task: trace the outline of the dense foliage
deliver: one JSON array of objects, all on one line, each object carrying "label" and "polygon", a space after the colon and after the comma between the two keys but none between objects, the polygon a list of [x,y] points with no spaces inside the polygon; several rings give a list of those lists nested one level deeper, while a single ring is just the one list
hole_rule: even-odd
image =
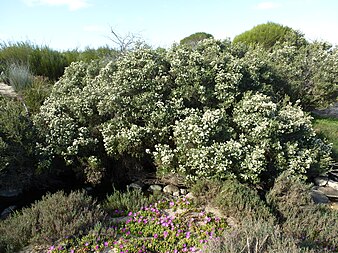
[{"label": "dense foliage", "polygon": [[198,33],[191,34],[191,35],[184,38],[180,41],[180,44],[183,44],[194,47],[195,46],[201,41],[205,39],[210,39],[214,36],[208,33],[202,32],[196,32]]},{"label": "dense foliage", "polygon": [[286,100],[281,101],[283,90],[279,87],[274,86],[274,80],[284,78],[282,73],[271,67],[270,62],[261,56],[259,49],[250,49],[242,55],[242,49],[227,42],[222,43],[211,39],[202,41],[194,48],[185,45],[175,46],[169,50],[141,48],[126,54],[117,61],[110,62],[101,68],[98,64],[74,63],[66,69],[65,75],[56,83],[50,96],[35,119],[35,123],[43,140],[39,145],[40,151],[52,162],[60,158],[85,176],[89,182],[98,183],[104,176],[131,168],[135,169],[147,166],[155,166],[158,173],[174,172],[184,175],[188,181],[200,178],[224,178],[227,174],[249,183],[271,184],[276,176],[286,169],[304,176],[311,176],[325,171],[329,163],[330,148],[316,137],[311,125],[311,118],[296,104],[292,104]]},{"label": "dense foliage", "polygon": [[267,49],[271,48],[278,42],[282,43],[284,42],[288,42],[296,46],[301,46],[307,44],[307,43],[303,35],[299,32],[292,29],[292,28],[275,23],[271,22],[266,23],[258,25],[247,31],[243,33],[236,36],[233,41],[235,43],[243,43],[249,45],[256,45],[258,44],[262,46]]},{"label": "dense foliage", "polygon": [[47,243],[51,243],[67,236],[76,236],[87,232],[96,223],[104,219],[105,215],[103,211],[99,209],[94,200],[83,192],[73,192],[68,195],[61,191],[54,194],[48,194],[28,208],[24,208],[21,212],[17,212],[12,216],[6,220],[0,223],[0,248],[1,252],[15,252],[22,247],[32,242]]},{"label": "dense foliage", "polygon": [[[8,173],[16,177],[10,179],[15,181],[17,180],[24,185],[29,178],[29,173],[31,173],[35,159],[35,144],[33,141],[36,137],[32,122],[26,113],[22,104],[17,102],[13,99],[4,97],[0,95],[0,175]],[[22,174],[22,178],[17,178],[17,173]],[[10,182],[3,182],[2,188],[3,187]]]}]

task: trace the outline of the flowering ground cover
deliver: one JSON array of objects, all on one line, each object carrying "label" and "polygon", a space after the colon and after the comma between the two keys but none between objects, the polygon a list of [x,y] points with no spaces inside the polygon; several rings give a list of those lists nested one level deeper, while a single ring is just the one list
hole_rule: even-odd
[{"label": "flowering ground cover", "polygon": [[174,201],[164,200],[142,208],[136,212],[129,212],[126,210],[115,210],[112,215],[111,222],[108,227],[102,224],[98,224],[89,234],[79,238],[67,238],[58,245],[54,245],[49,248],[49,253],[78,252],[117,252],[121,253],[144,252],[201,252],[204,244],[211,240],[218,238],[228,226],[224,218],[220,218],[197,207],[190,199],[184,198],[178,198]]}]

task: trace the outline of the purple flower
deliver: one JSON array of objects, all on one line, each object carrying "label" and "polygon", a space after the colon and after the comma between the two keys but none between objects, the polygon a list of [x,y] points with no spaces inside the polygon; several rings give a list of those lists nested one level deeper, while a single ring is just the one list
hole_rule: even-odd
[{"label": "purple flower", "polygon": [[157,237],[158,239],[158,234],[156,232],[154,235],[155,240]]},{"label": "purple flower", "polygon": [[104,242],[104,246],[107,247],[108,247],[109,243],[108,242]]},{"label": "purple flower", "polygon": [[189,230],[186,234],[186,238],[190,238],[190,233]]},{"label": "purple flower", "polygon": [[164,237],[165,239],[168,235],[168,232],[166,231],[163,232]]}]

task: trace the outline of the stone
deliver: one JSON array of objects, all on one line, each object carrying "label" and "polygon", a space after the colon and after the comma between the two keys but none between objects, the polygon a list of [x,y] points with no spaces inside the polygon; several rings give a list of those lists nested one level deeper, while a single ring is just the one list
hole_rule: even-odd
[{"label": "stone", "polygon": [[188,193],[187,189],[181,188],[180,191],[181,196],[182,195],[186,195]]},{"label": "stone", "polygon": [[154,192],[158,192],[162,191],[162,187],[159,185],[155,185],[157,184],[153,185],[150,185],[148,191]]},{"label": "stone", "polygon": [[5,219],[18,207],[14,205],[11,205],[13,206],[8,206],[10,207],[6,208],[1,212],[0,217],[1,219]]},{"label": "stone", "polygon": [[195,197],[192,192],[188,192],[190,193],[186,194],[186,198],[188,199],[192,199],[195,198]]},{"label": "stone", "polygon": [[319,187],[316,189],[326,195],[329,199],[337,199],[338,201],[338,190],[335,189],[331,187],[328,186],[324,187]]},{"label": "stone", "polygon": [[163,192],[171,194],[175,194],[173,193],[177,192],[179,193],[179,188],[177,186],[173,185],[167,185],[163,188]]},{"label": "stone", "polygon": [[314,181],[317,186],[324,186],[326,185],[328,181],[328,177],[324,176],[320,176],[315,178],[314,177]]},{"label": "stone", "polygon": [[333,170],[329,172],[328,173],[329,179],[333,180],[334,181],[338,182],[338,170]]},{"label": "stone", "polygon": [[329,198],[323,193],[321,191],[317,190],[311,190],[310,194],[313,201],[317,204],[326,204],[330,202]]},{"label": "stone", "polygon": [[141,184],[137,183],[133,182],[135,183],[132,183],[128,185],[127,186],[127,190],[138,190],[142,191],[143,186]]},{"label": "stone", "polygon": [[328,186],[338,191],[338,182],[332,180],[328,180],[327,185]]},{"label": "stone", "polygon": [[173,192],[173,196],[178,197],[180,196],[180,192],[178,190],[177,192]]},{"label": "stone", "polygon": [[6,190],[1,190],[0,193],[0,197],[5,198],[16,198],[20,195],[22,194],[22,189],[8,189]]}]

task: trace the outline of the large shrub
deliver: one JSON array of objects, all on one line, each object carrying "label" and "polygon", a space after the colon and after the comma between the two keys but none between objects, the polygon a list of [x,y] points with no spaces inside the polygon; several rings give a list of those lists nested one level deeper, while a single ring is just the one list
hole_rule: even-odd
[{"label": "large shrub", "polygon": [[87,179],[91,181],[91,175],[99,175],[95,181],[112,170],[128,174],[128,168],[152,168],[154,165],[159,173],[173,172],[181,174],[192,180],[199,178],[223,178],[228,174],[250,183],[262,183],[268,178],[272,179],[284,170],[290,170],[297,174],[307,176],[323,172],[328,167],[330,148],[314,135],[310,119],[299,107],[288,102],[277,102],[275,97],[270,97],[274,90],[272,86],[275,75],[263,58],[258,58],[256,51],[238,55],[239,51],[230,44],[212,40],[204,40],[194,48],[183,45],[175,46],[168,51],[140,48],[101,68],[96,64],[74,63],[66,70],[65,74],[55,86],[50,96],[35,119],[35,123],[44,139],[40,144],[40,149],[53,160],[61,158],[87,175]]}]

